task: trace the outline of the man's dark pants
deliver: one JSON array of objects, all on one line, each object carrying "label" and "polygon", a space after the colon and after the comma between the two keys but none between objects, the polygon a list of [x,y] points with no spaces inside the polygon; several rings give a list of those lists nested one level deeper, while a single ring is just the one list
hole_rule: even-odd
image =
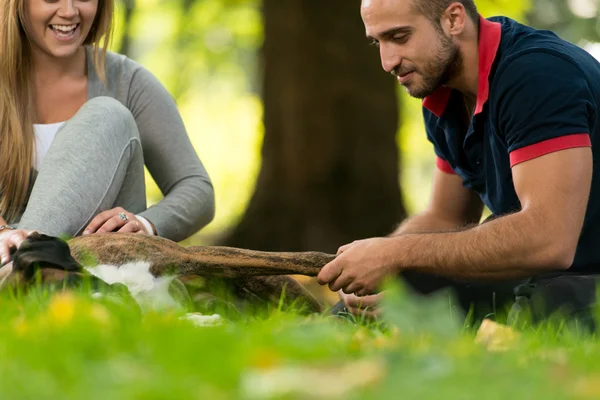
[{"label": "man's dark pants", "polygon": [[[531,323],[536,324],[555,318],[570,322],[576,321],[587,330],[595,330],[595,321],[596,287],[600,280],[599,275],[578,275],[566,273],[547,274],[542,276],[519,280],[495,282],[460,282],[441,277],[412,272],[403,272],[402,281],[417,295],[428,295],[443,289],[450,289],[456,300],[457,304],[465,313],[473,318],[473,323],[476,324],[486,318],[494,319],[502,315],[515,322],[525,315]],[[338,314],[343,308],[343,304],[337,304],[332,311]]]}]

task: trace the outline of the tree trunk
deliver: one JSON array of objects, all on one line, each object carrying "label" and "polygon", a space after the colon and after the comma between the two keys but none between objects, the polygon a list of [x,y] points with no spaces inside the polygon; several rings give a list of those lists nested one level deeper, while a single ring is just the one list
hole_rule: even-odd
[{"label": "tree trunk", "polygon": [[268,251],[294,251],[315,250],[334,253],[339,246],[361,238],[387,235],[405,216],[399,185],[398,148],[395,139],[398,126],[398,107],[394,80],[381,69],[376,49],[368,46],[360,14],[360,0],[264,0],[265,40],[263,51],[264,69],[263,89],[265,134],[262,151],[263,161],[255,191],[244,216],[225,244],[231,246]]},{"label": "tree trunk", "polygon": [[135,0],[123,0],[124,8],[125,6],[123,20],[124,18],[124,31],[121,43],[119,48],[118,53],[128,56],[131,56],[130,51],[131,53],[132,36],[131,31],[132,21],[136,6]]}]

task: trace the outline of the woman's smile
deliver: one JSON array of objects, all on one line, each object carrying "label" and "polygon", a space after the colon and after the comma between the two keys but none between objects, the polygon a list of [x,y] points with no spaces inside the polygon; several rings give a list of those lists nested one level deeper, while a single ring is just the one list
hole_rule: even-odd
[{"label": "woman's smile", "polygon": [[71,41],[75,39],[79,36],[80,30],[80,24],[79,23],[75,24],[66,25],[62,24],[54,24],[48,25],[53,34],[56,39],[60,41]]}]

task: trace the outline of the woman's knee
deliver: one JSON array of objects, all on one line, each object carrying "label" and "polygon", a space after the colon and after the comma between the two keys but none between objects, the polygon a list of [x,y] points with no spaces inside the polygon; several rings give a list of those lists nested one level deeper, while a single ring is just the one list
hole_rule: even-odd
[{"label": "woman's knee", "polygon": [[139,134],[136,122],[130,110],[117,100],[113,98],[104,96],[100,96],[89,100],[81,107],[72,119],[67,122],[61,131],[71,131],[66,127],[70,126],[74,127],[73,131],[80,137],[86,133],[93,134],[97,134],[99,130],[105,135],[114,135],[123,136],[127,139],[139,139]]}]

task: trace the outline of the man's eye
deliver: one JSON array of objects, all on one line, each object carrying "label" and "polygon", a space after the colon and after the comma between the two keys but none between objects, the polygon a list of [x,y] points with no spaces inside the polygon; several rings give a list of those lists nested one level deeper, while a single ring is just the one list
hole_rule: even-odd
[{"label": "man's eye", "polygon": [[375,40],[372,40],[370,43],[371,46],[379,47],[379,41]]},{"label": "man's eye", "polygon": [[399,36],[393,37],[394,42],[400,43],[404,43],[408,41],[409,36],[407,35],[401,35],[403,36]]}]

